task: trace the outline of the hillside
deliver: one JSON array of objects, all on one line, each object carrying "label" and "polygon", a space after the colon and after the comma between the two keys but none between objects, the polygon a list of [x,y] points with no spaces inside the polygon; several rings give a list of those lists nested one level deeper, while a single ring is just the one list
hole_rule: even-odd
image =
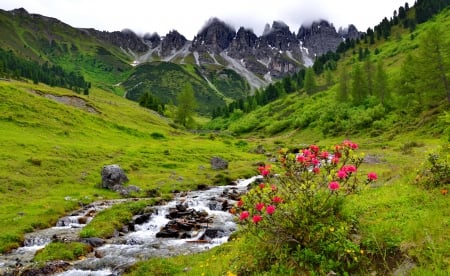
[{"label": "hillside", "polygon": [[[23,233],[53,225],[57,218],[84,203],[107,198],[118,198],[118,194],[103,189],[98,186],[101,181],[100,170],[106,164],[120,164],[129,176],[130,184],[139,186],[144,194],[149,190],[155,189],[161,194],[168,194],[171,190],[191,189],[200,184],[208,185],[225,182],[240,176],[251,174],[251,167],[246,168],[241,165],[259,157],[246,152],[251,145],[245,143],[244,147],[233,138],[224,136],[211,139],[207,136],[194,136],[173,127],[173,123],[151,111],[140,107],[135,103],[95,88],[86,96],[78,95],[69,90],[21,82],[0,80],[1,111],[0,120],[0,144],[3,148],[0,160],[2,186],[0,199],[1,205],[0,211],[3,223],[0,238],[0,252],[19,246]],[[221,156],[231,163],[228,171],[215,171],[210,169],[209,159],[214,156]]]}]

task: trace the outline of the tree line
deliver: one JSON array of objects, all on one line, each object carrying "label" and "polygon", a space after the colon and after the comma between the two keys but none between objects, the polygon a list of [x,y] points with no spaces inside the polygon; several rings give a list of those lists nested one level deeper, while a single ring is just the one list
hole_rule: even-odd
[{"label": "tree line", "polygon": [[38,62],[26,60],[18,57],[10,50],[6,51],[0,47],[0,75],[4,77],[16,79],[26,78],[32,80],[35,84],[42,83],[52,86],[62,87],[70,89],[78,93],[82,92],[87,95],[91,86],[91,83],[86,81],[82,75],[76,72],[67,72],[60,66],[54,64],[50,65],[47,61],[40,65]]}]

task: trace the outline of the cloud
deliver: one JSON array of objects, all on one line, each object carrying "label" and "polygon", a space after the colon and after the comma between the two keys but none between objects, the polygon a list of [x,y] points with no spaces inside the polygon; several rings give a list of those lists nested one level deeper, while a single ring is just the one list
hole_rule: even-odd
[{"label": "cloud", "polygon": [[[0,8],[8,10],[22,7],[31,12],[57,18],[74,27],[94,28],[99,30],[118,31],[128,28],[139,34],[158,32],[162,37],[172,30],[176,30],[188,39],[192,39],[210,18],[216,17],[237,29],[242,26],[249,29],[253,29],[257,35],[261,35],[267,22],[271,25],[273,21],[283,21],[289,26],[291,31],[296,32],[302,24],[309,24],[315,20],[324,19],[334,24],[335,28],[345,27],[352,23],[360,30],[364,31],[369,27],[373,27],[385,17],[391,17],[394,11],[405,4],[405,0],[374,0],[370,1],[350,0],[331,1],[327,0],[232,0],[217,2],[202,0],[170,0],[158,1],[136,0],[119,1],[101,0],[1,0]],[[411,7],[414,1],[407,1]]]}]

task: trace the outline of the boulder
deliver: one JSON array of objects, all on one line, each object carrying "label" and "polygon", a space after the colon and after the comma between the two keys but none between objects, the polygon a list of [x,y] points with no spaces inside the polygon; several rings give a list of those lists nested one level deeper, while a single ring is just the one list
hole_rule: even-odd
[{"label": "boulder", "polygon": [[219,157],[214,157],[210,159],[211,167],[211,168],[215,170],[219,170],[228,169],[228,162],[225,160]]},{"label": "boulder", "polygon": [[117,190],[117,186],[122,186],[124,182],[125,183],[128,182],[128,178],[123,170],[120,166],[116,164],[111,164],[113,165],[107,165],[103,167],[101,172],[102,180],[102,187],[114,190]]}]

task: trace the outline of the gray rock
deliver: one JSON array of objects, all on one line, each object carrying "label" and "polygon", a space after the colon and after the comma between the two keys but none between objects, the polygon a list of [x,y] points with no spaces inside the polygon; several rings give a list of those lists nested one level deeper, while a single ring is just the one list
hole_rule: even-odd
[{"label": "gray rock", "polygon": [[211,168],[215,170],[219,170],[228,169],[228,162],[225,160],[219,157],[213,157],[210,162],[211,164]]},{"label": "gray rock", "polygon": [[103,167],[101,172],[102,180],[102,187],[114,190],[117,190],[117,186],[122,186],[124,182],[125,183],[128,182],[128,178],[123,170],[120,166],[116,164],[111,164],[113,165],[107,165]]}]

